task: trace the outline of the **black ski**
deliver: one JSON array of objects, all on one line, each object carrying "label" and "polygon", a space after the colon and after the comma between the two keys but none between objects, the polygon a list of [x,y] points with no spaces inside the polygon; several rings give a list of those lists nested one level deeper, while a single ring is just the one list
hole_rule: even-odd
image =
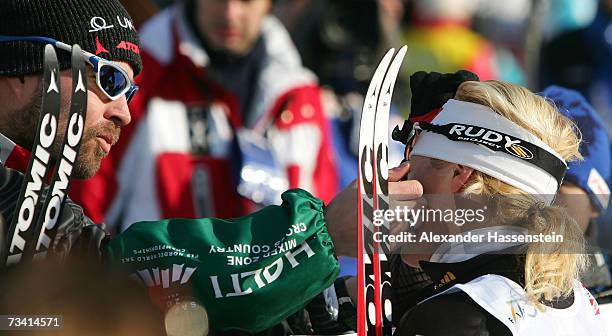
[{"label": "black ski", "polygon": [[32,255],[28,255],[28,251],[32,251],[32,246],[35,240],[34,233],[35,220],[42,209],[39,205],[44,187],[44,181],[51,162],[51,147],[55,139],[60,111],[60,100],[59,69],[57,57],[53,46],[47,44],[44,51],[43,85],[41,113],[33,145],[32,154],[29,161],[28,166],[12,220],[10,224],[7,237],[9,242],[7,251],[5,253],[4,264],[8,265],[18,263],[23,259],[31,259]]},{"label": "black ski", "polygon": [[71,58],[72,80],[72,88],[71,105],[61,153],[61,158],[55,167],[52,180],[43,206],[44,210],[40,213],[35,225],[35,235],[36,243],[33,247],[35,259],[44,258],[57,232],[57,221],[60,215],[69,187],[72,171],[80,146],[84,128],[87,105],[87,69],[81,48],[77,45],[73,45]]}]

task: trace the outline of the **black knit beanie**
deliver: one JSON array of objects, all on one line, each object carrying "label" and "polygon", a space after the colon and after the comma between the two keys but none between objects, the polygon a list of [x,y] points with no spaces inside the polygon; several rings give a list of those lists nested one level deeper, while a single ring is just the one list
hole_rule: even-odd
[{"label": "black knit beanie", "polygon": [[[141,71],[142,65],[140,56],[138,35],[130,16],[118,0],[0,0],[0,35],[39,36],[50,37],[70,45],[79,44],[82,49],[109,60],[129,62],[136,76]],[[15,76],[42,73],[44,43],[29,42],[0,42],[0,76]],[[70,67],[69,52],[56,50],[62,70]]]}]

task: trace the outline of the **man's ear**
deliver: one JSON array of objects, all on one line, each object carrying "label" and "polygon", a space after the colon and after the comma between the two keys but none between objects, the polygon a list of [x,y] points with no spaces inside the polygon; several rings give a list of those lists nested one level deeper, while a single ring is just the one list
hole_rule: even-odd
[{"label": "man's ear", "polygon": [[453,193],[455,193],[462,189],[465,184],[469,179],[473,173],[474,169],[466,166],[456,164],[458,165],[454,165],[453,170],[454,170],[453,177],[451,181],[451,188]]}]

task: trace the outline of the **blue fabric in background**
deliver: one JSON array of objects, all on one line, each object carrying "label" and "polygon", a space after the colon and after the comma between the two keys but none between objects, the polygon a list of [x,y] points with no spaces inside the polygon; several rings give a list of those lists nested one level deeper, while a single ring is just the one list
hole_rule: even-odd
[{"label": "blue fabric in background", "polygon": [[582,142],[579,150],[583,157],[583,161],[568,162],[568,169],[565,180],[574,184],[589,194],[593,205],[602,214],[609,204],[604,200],[610,197],[604,194],[599,190],[594,190],[594,184],[589,182],[589,177],[593,178],[594,170],[602,177],[606,185],[610,186],[611,168],[611,160],[610,141],[603,122],[597,113],[581,94],[576,91],[557,86],[549,86],[541,94],[552,101],[560,112],[575,122],[582,135]]}]

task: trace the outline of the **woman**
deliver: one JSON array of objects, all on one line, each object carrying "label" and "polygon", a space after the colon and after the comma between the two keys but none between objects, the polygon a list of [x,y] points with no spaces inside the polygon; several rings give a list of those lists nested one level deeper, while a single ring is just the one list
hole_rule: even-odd
[{"label": "woman", "polygon": [[[434,284],[425,290],[428,297],[402,316],[395,335],[604,335],[596,302],[577,280],[585,264],[583,237],[577,225],[561,208],[550,206],[567,170],[566,162],[581,158],[578,150],[580,141],[576,135],[573,124],[544,99],[521,87],[498,81],[477,82],[469,81],[459,85],[454,99],[449,100],[430,123],[421,120],[413,126],[419,133],[410,154],[411,169],[407,179],[417,180],[422,184],[428,209],[458,210],[462,209],[483,210],[484,221],[473,220],[463,223],[445,221],[438,218],[422,220],[411,233],[417,237],[416,244],[404,246],[402,260],[410,266],[423,268]],[[425,233],[444,237],[472,236],[483,237],[481,241],[439,242],[418,240]],[[524,237],[530,242],[523,244],[521,240],[501,243],[490,237]],[[543,241],[542,237],[551,237],[552,241]]]}]

